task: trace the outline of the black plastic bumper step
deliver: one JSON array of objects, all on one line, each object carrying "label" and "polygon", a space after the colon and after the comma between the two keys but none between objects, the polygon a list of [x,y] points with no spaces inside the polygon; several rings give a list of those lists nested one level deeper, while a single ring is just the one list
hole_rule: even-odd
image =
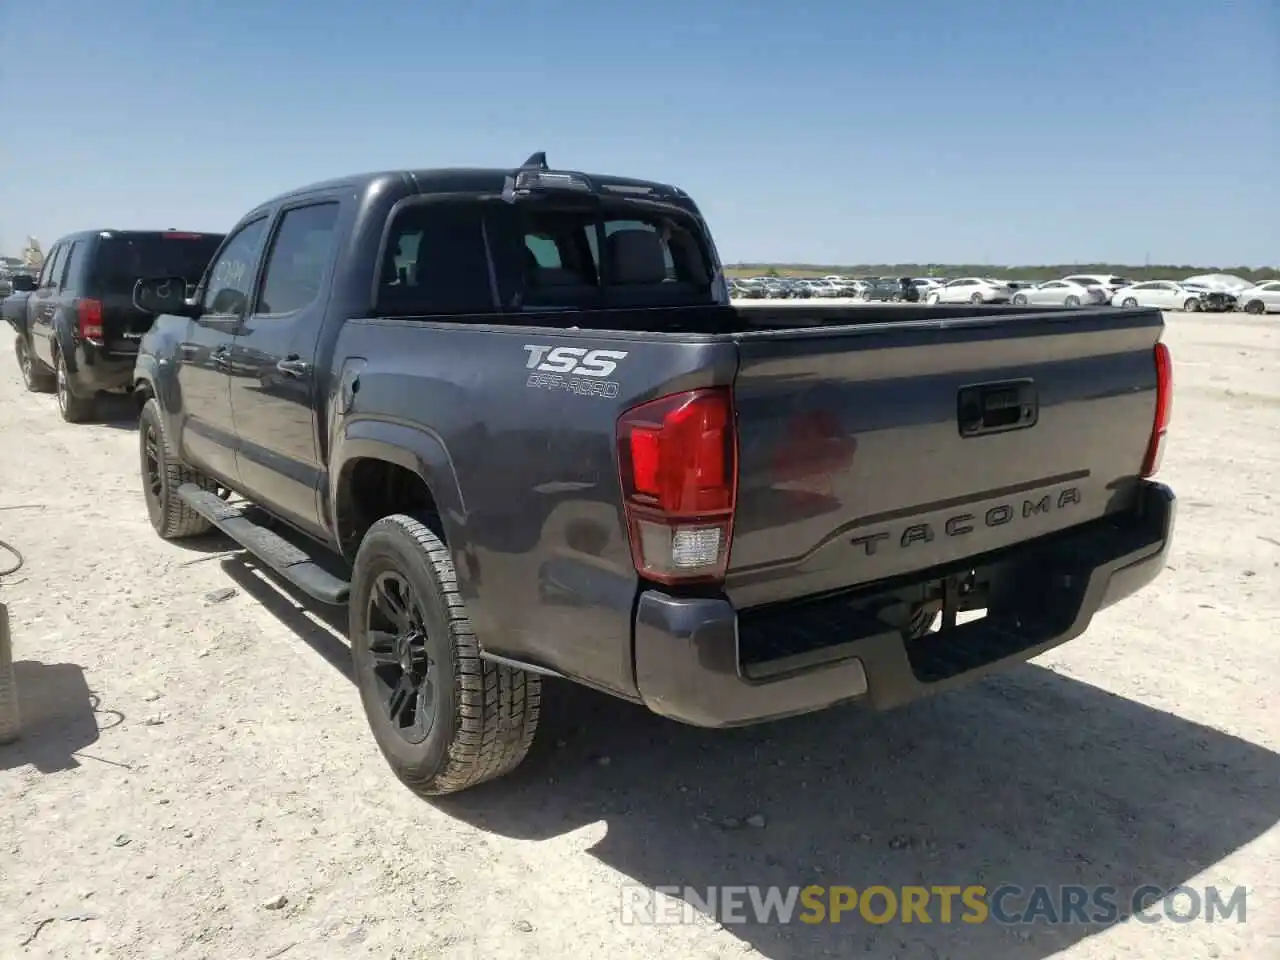
[{"label": "black plastic bumper step", "polygon": [[215,494],[191,483],[185,483],[177,489],[178,496],[221,531],[241,545],[258,559],[313,598],[326,604],[341,605],[347,603],[350,583],[335,576],[317,564],[309,554],[276,533],[254,522],[246,516],[240,507],[227,503]]}]

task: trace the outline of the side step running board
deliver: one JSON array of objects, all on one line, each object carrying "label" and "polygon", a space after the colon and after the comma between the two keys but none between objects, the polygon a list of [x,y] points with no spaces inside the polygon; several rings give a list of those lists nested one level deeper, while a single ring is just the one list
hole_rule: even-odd
[{"label": "side step running board", "polygon": [[191,483],[185,483],[178,488],[177,495],[194,510],[272,569],[317,601],[333,605],[345,605],[349,595],[349,582],[336,577],[316,564],[312,557],[274,532],[254,522],[244,515],[240,507],[226,503],[215,494]]}]

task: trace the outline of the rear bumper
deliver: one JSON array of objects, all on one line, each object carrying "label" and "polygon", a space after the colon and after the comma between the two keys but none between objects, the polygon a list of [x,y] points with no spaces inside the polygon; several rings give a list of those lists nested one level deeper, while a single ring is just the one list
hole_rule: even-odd
[{"label": "rear bumper", "polygon": [[[704,728],[737,726],[814,711],[845,701],[860,700],[880,710],[972,682],[982,676],[1032,658],[1085,632],[1095,612],[1122,600],[1152,582],[1164,568],[1175,523],[1177,498],[1163,483],[1143,483],[1135,510],[1121,518],[1102,520],[971,562],[992,588],[986,599],[987,617],[915,640],[906,640],[900,628],[885,622],[883,611],[902,607],[883,600],[912,596],[956,571],[930,571],[924,578],[872,595],[823,599],[765,612],[740,614],[723,598],[677,598],[655,590],[640,595],[634,629],[636,680],[643,702],[656,713]],[[776,655],[753,662],[753,653],[769,647]]]},{"label": "rear bumper", "polygon": [[107,353],[106,348],[82,341],[76,344],[74,355],[74,369],[70,369],[70,387],[73,394],[79,397],[89,398],[100,392],[124,390],[132,385],[134,369],[137,357],[136,353],[124,354]]}]

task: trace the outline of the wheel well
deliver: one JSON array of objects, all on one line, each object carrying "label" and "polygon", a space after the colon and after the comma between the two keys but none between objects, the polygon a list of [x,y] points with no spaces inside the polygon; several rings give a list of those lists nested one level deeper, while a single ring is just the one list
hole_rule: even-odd
[{"label": "wheel well", "polygon": [[397,464],[373,458],[359,458],[344,469],[337,496],[337,528],[339,540],[344,554],[353,556],[367,529],[380,518],[397,513],[414,515],[425,521],[441,539],[445,540],[436,503],[426,482],[417,473]]}]

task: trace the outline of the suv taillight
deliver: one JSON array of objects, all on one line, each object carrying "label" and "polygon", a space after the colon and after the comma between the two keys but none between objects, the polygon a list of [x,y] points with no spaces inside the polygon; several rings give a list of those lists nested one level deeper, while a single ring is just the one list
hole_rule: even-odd
[{"label": "suv taillight", "polygon": [[1167,428],[1171,418],[1172,396],[1172,363],[1171,354],[1166,344],[1158,341],[1154,349],[1154,354],[1157,376],[1157,395],[1151,435],[1140,475],[1144,478],[1150,478],[1159,470],[1163,457]]},{"label": "suv taillight", "polygon": [[103,337],[102,314],[103,310],[101,302],[95,299],[80,299],[77,304],[78,328],[80,339],[99,343]]},{"label": "suv taillight", "polygon": [[723,581],[731,547],[737,483],[737,438],[731,391],[727,388],[705,388],[665,396],[630,409],[619,418],[617,433],[620,469],[626,519],[635,569],[641,576],[664,584]]}]

